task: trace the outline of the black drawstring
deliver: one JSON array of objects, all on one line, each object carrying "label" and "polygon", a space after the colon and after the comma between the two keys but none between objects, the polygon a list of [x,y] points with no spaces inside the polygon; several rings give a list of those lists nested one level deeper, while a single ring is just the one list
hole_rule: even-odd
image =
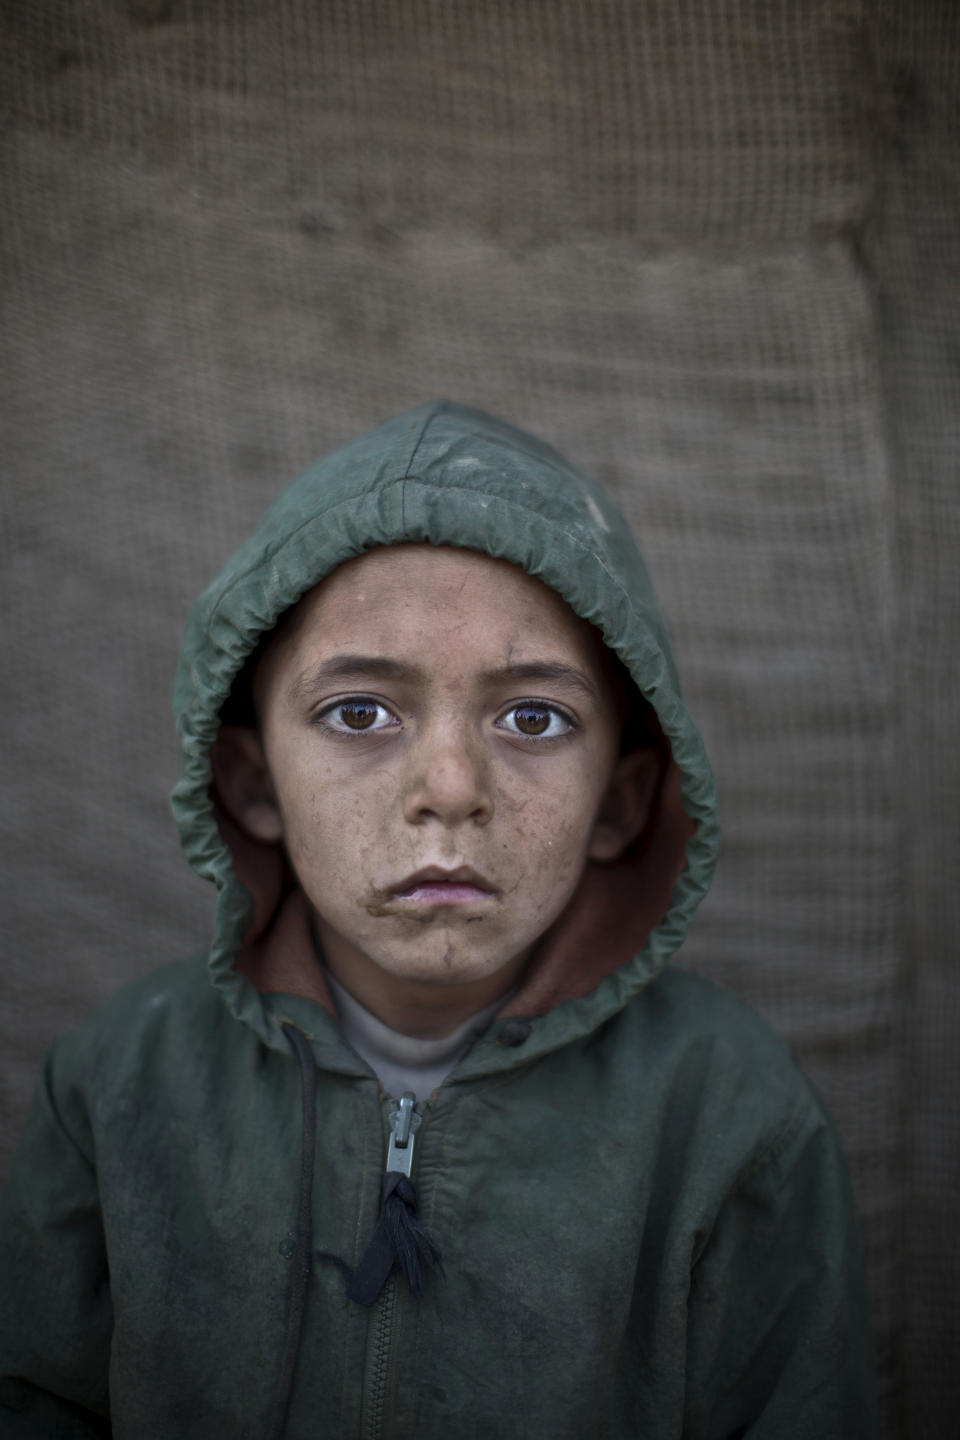
[{"label": "black drawstring", "polygon": [[425,1271],[431,1264],[444,1274],[440,1252],[419,1224],[417,1213],[417,1192],[411,1180],[399,1171],[389,1171],[384,1175],[382,1212],[370,1242],[350,1280],[347,1292],[348,1298],[367,1307],[373,1306],[393,1269],[398,1268],[406,1279],[413,1295],[419,1297],[423,1292]]},{"label": "black drawstring", "polygon": [[299,1349],[312,1262],[312,1198],[316,1136],[316,1067],[311,1049],[304,1035],[289,1022],[281,1027],[297,1057],[301,1078],[302,1138],[300,1181],[295,1242],[287,1301],[287,1323],[273,1416],[267,1440],[282,1440],[286,1425]]}]

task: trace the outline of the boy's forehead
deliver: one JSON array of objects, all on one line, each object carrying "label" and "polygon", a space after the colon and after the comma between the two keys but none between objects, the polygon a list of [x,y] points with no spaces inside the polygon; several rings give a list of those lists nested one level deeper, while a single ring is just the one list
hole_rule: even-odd
[{"label": "boy's forehead", "polygon": [[407,543],[376,547],[342,563],[303,596],[280,621],[290,637],[319,629],[332,640],[331,627],[352,627],[369,616],[377,616],[387,624],[398,623],[411,611],[433,618],[439,631],[442,627],[452,600],[470,616],[474,602],[483,606],[483,614],[476,613],[478,626],[498,615],[513,616],[557,629],[591,630],[555,591],[511,562],[475,550],[424,543]]},{"label": "boy's forehead", "polygon": [[532,653],[544,645],[574,652],[586,668],[604,671],[614,662],[596,628],[578,616],[553,589],[511,562],[472,550],[424,543],[407,543],[372,549],[343,563],[304,595],[281,618],[258,666],[258,686],[302,661],[305,652],[350,647],[365,632],[374,632],[383,643],[395,636],[434,659],[439,645],[452,643],[480,651],[495,646],[524,653],[523,659],[543,658]]}]

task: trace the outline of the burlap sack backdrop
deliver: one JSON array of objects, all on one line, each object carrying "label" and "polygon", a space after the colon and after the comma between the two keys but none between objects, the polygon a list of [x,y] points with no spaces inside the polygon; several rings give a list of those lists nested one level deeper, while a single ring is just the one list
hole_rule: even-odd
[{"label": "burlap sack backdrop", "polygon": [[743,992],[788,1037],[833,1107],[851,1158],[871,1268],[889,1436],[950,1434],[956,1411],[957,1148],[950,1129],[958,1091],[956,950],[958,499],[958,297],[960,6],[928,0],[529,0],[355,0],[343,5],[166,0],[6,0],[0,96],[9,116],[3,150],[3,457],[5,943],[2,1060],[8,1148],[48,1041],[123,979],[206,942],[210,899],[181,863],[165,804],[175,765],[167,693],[188,603],[284,481],[320,452],[400,408],[440,393],[493,410],[550,438],[617,493],[639,534],[670,619],[689,700],[716,762],[727,839],[719,879],[682,959]]}]

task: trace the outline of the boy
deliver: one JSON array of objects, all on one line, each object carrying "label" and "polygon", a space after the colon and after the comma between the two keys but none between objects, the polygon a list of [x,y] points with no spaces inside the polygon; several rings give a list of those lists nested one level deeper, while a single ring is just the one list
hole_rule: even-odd
[{"label": "boy", "polygon": [[692,974],[662,971],[707,887],[715,858],[714,792],[700,740],[684,710],[651,587],[622,519],[599,491],[541,443],[479,413],[440,403],[401,416],[320,463],[276,503],[191,615],[175,697],[184,763],[174,805],[188,859],[219,886],[215,939],[207,962],[174,966],[130,987],[53,1050],[5,1203],[4,1435],[529,1437],[854,1437],[874,1434],[870,1349],[857,1241],[843,1165],[829,1121],[780,1044],[747,1008]]}]

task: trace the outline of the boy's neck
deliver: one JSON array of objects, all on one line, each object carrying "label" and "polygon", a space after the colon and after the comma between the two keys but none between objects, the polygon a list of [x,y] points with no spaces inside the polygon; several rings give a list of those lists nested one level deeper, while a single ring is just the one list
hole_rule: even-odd
[{"label": "boy's neck", "polygon": [[451,1034],[463,1023],[514,990],[529,958],[529,953],[523,953],[494,973],[478,980],[447,984],[409,979],[391,974],[337,936],[325,931],[321,921],[317,926],[317,936],[324,963],[341,986],[366,1009],[385,1025],[398,1033],[420,1039],[439,1039]]}]

